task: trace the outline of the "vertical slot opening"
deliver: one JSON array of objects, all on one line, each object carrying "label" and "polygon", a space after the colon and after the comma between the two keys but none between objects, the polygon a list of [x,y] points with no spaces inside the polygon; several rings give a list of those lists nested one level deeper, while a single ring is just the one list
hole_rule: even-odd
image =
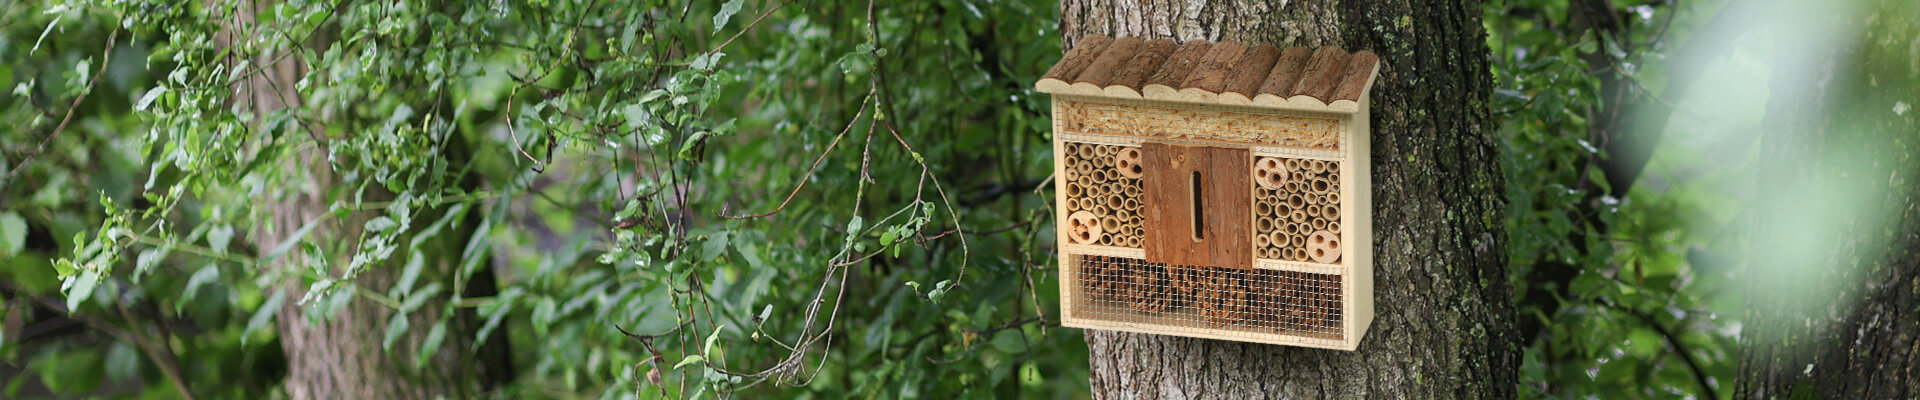
[{"label": "vertical slot opening", "polygon": [[1203,187],[1201,174],[1197,171],[1191,173],[1192,204],[1193,240],[1197,242],[1205,239],[1205,219],[1204,215],[1205,203],[1203,197]]}]

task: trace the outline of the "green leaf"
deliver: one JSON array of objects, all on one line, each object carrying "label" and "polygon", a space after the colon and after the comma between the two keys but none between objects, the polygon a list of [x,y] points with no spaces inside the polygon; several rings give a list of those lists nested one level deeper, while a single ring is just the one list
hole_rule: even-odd
[{"label": "green leaf", "polygon": [[405,334],[410,327],[410,322],[407,312],[401,311],[394,314],[388,322],[383,343],[383,349],[390,350],[395,341],[404,334]]},{"label": "green leaf", "polygon": [[705,361],[706,357],[699,355],[689,355],[681,361],[673,366],[672,369],[679,369],[688,365]]},{"label": "green leaf", "polygon": [[550,297],[542,297],[537,303],[532,315],[532,322],[537,335],[545,335],[553,321],[557,318],[556,313],[556,302]]},{"label": "green leaf", "polygon": [[206,284],[211,282],[218,278],[219,274],[217,266],[210,263],[191,276],[185,288],[182,292],[182,299],[174,304],[176,312],[183,308],[186,304],[191,302],[196,296],[199,289]]},{"label": "green leaf", "polygon": [[208,236],[209,247],[215,252],[219,254],[225,254],[228,246],[234,234],[234,229],[229,225],[222,225],[209,229]]},{"label": "green leaf", "polygon": [[138,99],[134,105],[135,111],[146,111],[152,103],[162,95],[169,91],[169,88],[165,86],[157,86],[148,91]]},{"label": "green leaf", "polygon": [[94,289],[101,277],[100,273],[96,270],[92,269],[87,269],[77,277],[68,293],[66,305],[69,313],[75,313],[79,312],[79,306],[87,300],[93,293]]},{"label": "green leaf", "polygon": [[242,341],[244,345],[253,332],[263,327],[272,320],[284,302],[286,294],[284,291],[276,290],[274,294],[254,312],[243,332]]},{"label": "green leaf", "polygon": [[711,354],[713,348],[716,344],[719,338],[721,332],[725,327],[723,325],[720,329],[716,329],[712,331],[706,340],[702,350],[702,354]]},{"label": "green leaf", "polygon": [[392,219],[385,216],[380,216],[366,222],[365,227],[366,231],[375,233],[387,230],[397,226],[397,223]]},{"label": "green leaf", "polygon": [[416,368],[424,366],[427,360],[439,351],[447,335],[447,323],[443,321],[435,323],[419,350],[416,356]]},{"label": "green leaf", "polygon": [[0,213],[0,255],[9,255],[18,254],[23,247],[27,232],[27,227],[24,219],[14,212]]},{"label": "green leaf", "polygon": [[723,52],[703,53],[696,57],[690,62],[690,66],[694,69],[703,71],[710,70],[727,54]]},{"label": "green leaf", "polygon": [[742,7],[744,0],[732,0],[723,4],[718,12],[713,18],[713,28],[715,33],[717,33],[726,26],[731,17],[737,13]]}]

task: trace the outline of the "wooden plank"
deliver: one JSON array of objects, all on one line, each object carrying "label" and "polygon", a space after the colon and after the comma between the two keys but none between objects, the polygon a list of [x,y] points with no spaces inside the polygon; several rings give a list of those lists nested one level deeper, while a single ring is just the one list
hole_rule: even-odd
[{"label": "wooden plank", "polygon": [[1363,50],[1353,54],[1344,72],[1344,76],[1340,78],[1340,83],[1328,102],[1343,100],[1357,101],[1360,96],[1364,95],[1366,90],[1372,79],[1374,72],[1377,68],[1378,57],[1372,52]]},{"label": "wooden plank", "polygon": [[1182,44],[1150,78],[1144,84],[1150,86],[1156,85],[1165,86],[1170,89],[1179,87],[1191,71],[1198,65],[1212,46],[1210,42],[1195,40]]},{"label": "wooden plank", "polygon": [[1336,47],[1322,47],[1314,53],[1313,58],[1309,61],[1300,81],[1292,90],[1289,97],[1302,95],[1311,96],[1326,103],[1334,88],[1340,75],[1345,68],[1348,57],[1346,52]]},{"label": "wooden plank", "polygon": [[1186,78],[1180,88],[1184,89],[1193,88],[1208,92],[1217,93],[1221,92],[1225,85],[1229,74],[1234,70],[1236,64],[1249,47],[1244,44],[1236,41],[1224,41],[1213,45],[1204,59]]},{"label": "wooden plank", "polygon": [[1205,149],[1207,162],[1202,173],[1205,192],[1205,204],[1201,206],[1206,220],[1205,226],[1207,233],[1205,237],[1209,250],[1209,266],[1251,270],[1253,257],[1252,250],[1252,206],[1251,155],[1247,148],[1234,148],[1209,147]]},{"label": "wooden plank", "polygon": [[1137,37],[1124,37],[1113,41],[1105,50],[1090,66],[1075,79],[1075,83],[1084,82],[1100,87],[1107,86],[1118,69],[1126,62],[1131,60],[1136,51],[1142,47],[1143,41]]},{"label": "wooden plank", "polygon": [[1142,90],[1146,80],[1166,62],[1177,47],[1176,42],[1170,39],[1158,39],[1146,42],[1135,52],[1134,56],[1119,67],[1105,86],[1119,85],[1131,88],[1137,94]]},{"label": "wooden plank", "polygon": [[1044,75],[1043,79],[1053,79],[1068,83],[1072,83],[1105,49],[1113,40],[1108,36],[1096,34],[1083,37],[1079,43],[1066,53],[1060,61],[1056,64]]},{"label": "wooden plank", "polygon": [[1146,235],[1144,246],[1148,262],[1182,265],[1207,265],[1209,251],[1197,237],[1195,229],[1192,176],[1205,162],[1206,153],[1192,147],[1149,142],[1142,145],[1144,172],[1143,182]]},{"label": "wooden plank", "polygon": [[1250,99],[1256,95],[1258,90],[1272,70],[1281,52],[1279,48],[1269,45],[1262,45],[1251,48],[1239,60],[1235,62],[1234,69],[1230,74],[1224,88],[1224,92],[1238,93]]},{"label": "wooden plank", "polygon": [[1262,94],[1269,94],[1282,97],[1287,97],[1291,95],[1292,89],[1297,83],[1313,53],[1311,49],[1304,47],[1292,47],[1283,52],[1258,92]]}]

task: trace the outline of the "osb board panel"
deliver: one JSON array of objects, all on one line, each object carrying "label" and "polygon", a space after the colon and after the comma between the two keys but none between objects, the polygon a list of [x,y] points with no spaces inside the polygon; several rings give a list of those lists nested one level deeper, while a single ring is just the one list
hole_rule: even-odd
[{"label": "osb board panel", "polygon": [[[1165,263],[1243,269],[1252,269],[1251,236],[1251,194],[1243,188],[1250,184],[1250,156],[1246,149],[1180,146],[1149,142],[1142,145],[1146,175],[1143,182],[1146,223],[1145,249],[1148,260]],[[1201,186],[1193,187],[1196,175]]]},{"label": "osb board panel", "polygon": [[1058,102],[1055,109],[1058,134],[1122,135],[1171,140],[1219,142],[1251,146],[1279,146],[1311,150],[1340,150],[1341,121],[1337,118],[1270,114],[1255,114],[1208,107],[1174,107],[1096,102],[1069,99]]}]

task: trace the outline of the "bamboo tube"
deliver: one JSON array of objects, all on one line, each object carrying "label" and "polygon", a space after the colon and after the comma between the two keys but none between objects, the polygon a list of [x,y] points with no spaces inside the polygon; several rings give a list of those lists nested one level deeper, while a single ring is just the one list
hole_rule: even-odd
[{"label": "bamboo tube", "polygon": [[1273,210],[1273,206],[1271,203],[1263,201],[1256,201],[1254,205],[1255,207],[1255,215],[1260,215],[1262,216],[1271,214]]},{"label": "bamboo tube", "polygon": [[1093,170],[1087,172],[1094,185],[1104,187],[1109,181],[1106,171],[1098,170]]},{"label": "bamboo tube", "polygon": [[1090,212],[1084,211],[1079,211],[1068,216],[1068,224],[1070,229],[1069,236],[1073,242],[1081,244],[1091,244],[1097,242],[1102,235],[1101,228],[1097,222],[1098,218]]},{"label": "bamboo tube", "polygon": [[1121,209],[1115,212],[1115,217],[1121,220],[1122,224],[1128,223],[1132,220],[1136,218],[1136,216],[1133,211],[1125,209]]},{"label": "bamboo tube", "polygon": [[1308,169],[1315,174],[1325,173],[1327,169],[1327,165],[1326,161],[1320,160],[1313,160],[1308,164]]},{"label": "bamboo tube", "polygon": [[1317,231],[1324,230],[1327,228],[1327,220],[1320,218],[1313,218],[1310,225],[1313,229]]},{"label": "bamboo tube", "polygon": [[1136,180],[1126,185],[1124,191],[1126,195],[1132,198],[1140,198],[1143,194],[1143,190],[1137,180]]},{"label": "bamboo tube", "polygon": [[1328,220],[1338,220],[1340,216],[1340,211],[1338,207],[1328,206],[1322,208],[1322,212],[1321,217]]},{"label": "bamboo tube", "polygon": [[[1286,222],[1282,221],[1280,228],[1275,231],[1289,235],[1299,233],[1299,224],[1291,222]],[[1278,245],[1285,245],[1289,242],[1276,237],[1273,241]]]},{"label": "bamboo tube", "polygon": [[1114,216],[1106,216],[1100,219],[1102,231],[1111,232],[1120,232],[1120,220]]},{"label": "bamboo tube", "polygon": [[1335,263],[1340,257],[1340,245],[1338,237],[1327,231],[1319,231],[1314,233],[1308,241],[1308,248],[1310,257],[1315,261],[1321,263]]},{"label": "bamboo tube", "polygon": [[1081,159],[1090,160],[1095,157],[1095,150],[1093,146],[1082,144],[1076,150],[1075,154],[1078,155]]},{"label": "bamboo tube", "polygon": [[1306,222],[1307,214],[1304,210],[1296,209],[1289,215],[1289,219],[1296,223],[1301,223]]},{"label": "bamboo tube", "polygon": [[1141,201],[1136,197],[1126,197],[1123,201],[1123,205],[1125,209],[1132,210],[1139,210],[1141,207]]},{"label": "bamboo tube", "polygon": [[1282,202],[1274,206],[1274,212],[1270,215],[1277,215],[1275,216],[1285,217],[1291,214],[1294,209],[1292,206],[1286,203]]},{"label": "bamboo tube", "polygon": [[1331,204],[1338,205],[1340,201],[1339,193],[1337,191],[1333,191],[1326,195],[1326,203]]},{"label": "bamboo tube", "polygon": [[1081,163],[1075,167],[1078,177],[1085,178],[1089,178],[1093,175],[1094,171],[1090,165],[1086,163]]},{"label": "bamboo tube", "polygon": [[1109,195],[1105,197],[1107,205],[1110,209],[1117,210],[1124,209],[1125,202],[1121,196],[1115,195]]},{"label": "bamboo tube", "polygon": [[1110,182],[1121,182],[1122,177],[1117,170],[1113,169],[1104,169],[1102,173],[1105,178]]},{"label": "bamboo tube", "polygon": [[1142,239],[1137,236],[1128,236],[1126,240],[1125,246],[1132,248],[1140,248],[1142,243]]},{"label": "bamboo tube", "polygon": [[1322,206],[1315,204],[1310,204],[1305,207],[1304,211],[1307,217],[1310,219],[1318,218],[1321,214]]},{"label": "bamboo tube", "polygon": [[1268,235],[1254,235],[1255,243],[1255,247],[1260,249],[1264,249],[1268,247],[1272,244],[1270,239]]},{"label": "bamboo tube", "polygon": [[1299,249],[1304,249],[1307,244],[1307,234],[1296,234],[1290,236],[1290,242],[1293,247]]},{"label": "bamboo tube", "polygon": [[1091,211],[1094,207],[1094,203],[1093,199],[1087,197],[1083,197],[1078,199],[1079,205],[1079,209]]},{"label": "bamboo tube", "polygon": [[1293,254],[1290,258],[1294,261],[1307,261],[1307,251],[1303,248],[1296,247],[1291,250]]},{"label": "bamboo tube", "polygon": [[1336,234],[1340,233],[1340,225],[1338,221],[1329,221],[1327,225],[1327,230],[1331,232]]},{"label": "bamboo tube", "polygon": [[1103,205],[1097,204],[1091,207],[1091,208],[1096,216],[1105,216],[1110,215],[1111,211]]},{"label": "bamboo tube", "polygon": [[1301,194],[1294,194],[1289,196],[1287,200],[1288,205],[1297,210],[1306,206],[1304,198]]},{"label": "bamboo tube", "polygon": [[1309,193],[1309,194],[1302,195],[1309,207],[1321,204],[1320,201],[1320,197],[1317,195]]},{"label": "bamboo tube", "polygon": [[1318,194],[1325,193],[1331,188],[1331,182],[1324,178],[1316,178],[1312,180],[1311,192]]},{"label": "bamboo tube", "polygon": [[1286,247],[1291,239],[1288,233],[1277,231],[1266,235],[1271,246],[1278,247]]},{"label": "bamboo tube", "polygon": [[1101,157],[1111,157],[1117,154],[1118,146],[1105,145],[1097,146],[1097,155]]},{"label": "bamboo tube", "polygon": [[1298,159],[1286,159],[1284,163],[1286,169],[1292,171],[1298,171],[1302,169],[1301,161]]},{"label": "bamboo tube", "polygon": [[1288,193],[1297,193],[1301,192],[1304,184],[1299,179],[1295,179],[1288,182],[1285,186],[1283,190]]},{"label": "bamboo tube", "polygon": [[1075,199],[1069,199],[1064,202],[1068,211],[1076,211],[1081,210],[1080,206],[1080,202]]}]

